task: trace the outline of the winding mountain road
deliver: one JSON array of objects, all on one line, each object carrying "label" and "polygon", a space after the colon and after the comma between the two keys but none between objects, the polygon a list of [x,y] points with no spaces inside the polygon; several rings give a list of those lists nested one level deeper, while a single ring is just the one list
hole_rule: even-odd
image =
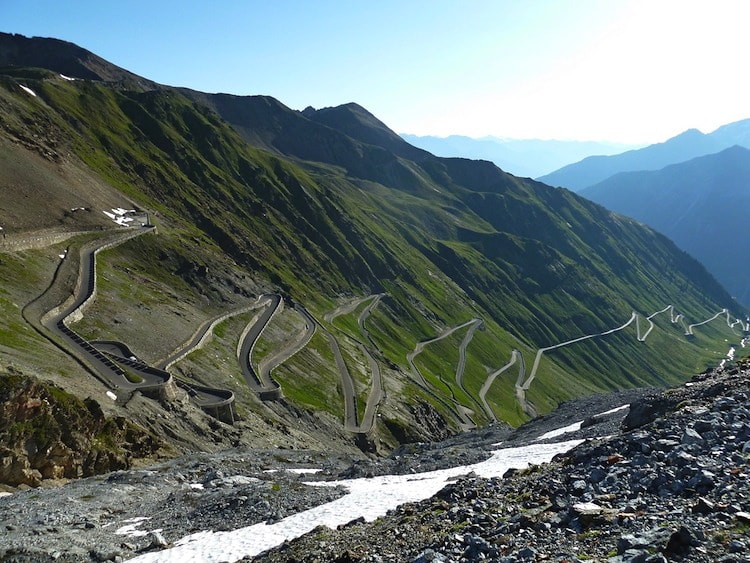
[{"label": "winding mountain road", "polygon": [[413,376],[425,386],[429,385],[422,375],[420,371],[417,367],[414,362],[415,357],[422,353],[425,347],[430,344],[437,342],[449,336],[455,332],[476,322],[476,318],[459,325],[447,328],[436,337],[418,342],[413,350],[407,354],[407,361],[411,369]]},{"label": "winding mountain road", "polygon": [[[127,396],[137,390],[146,393],[169,394],[169,386],[173,383],[184,388],[199,407],[213,412],[219,417],[218,410],[225,407],[229,408],[228,418],[231,423],[234,419],[232,405],[234,398],[232,391],[192,385],[185,382],[177,382],[167,371],[139,362],[125,344],[110,342],[102,345],[102,349],[83,338],[67,325],[81,318],[84,310],[94,299],[96,292],[96,256],[102,249],[114,247],[142,234],[155,232],[154,227],[146,226],[139,228],[129,229],[126,233],[85,245],[80,250],[78,276],[72,294],[66,301],[44,314],[39,322],[50,334],[53,342],[61,343],[63,349],[89,368],[103,382],[116,392],[115,396],[124,391]],[[71,252],[66,252],[62,260],[70,259]],[[119,356],[117,352],[126,352],[128,357]]]},{"label": "winding mountain road", "polygon": [[457,364],[455,377],[457,385],[461,391],[475,403],[478,407],[483,408],[479,401],[466,390],[463,383],[463,375],[465,370],[466,358],[466,350],[473,338],[475,331],[484,325],[482,319],[473,319],[473,321],[466,333],[459,347],[459,359]]},{"label": "winding mountain road", "polygon": [[246,329],[239,348],[238,357],[244,378],[247,384],[261,399],[274,400],[281,398],[281,387],[270,376],[270,371],[266,373],[258,373],[254,368],[252,362],[252,355],[254,348],[263,332],[274,315],[283,305],[283,298],[276,294],[265,294],[259,298],[264,300],[266,306],[261,315],[252,321]]},{"label": "winding mountain road", "polygon": [[[378,406],[384,397],[380,365],[373,353],[377,348],[366,328],[366,321],[385,294],[378,294],[358,298],[326,314],[323,319],[330,325],[338,316],[351,313],[364,303],[370,301],[360,314],[357,321],[365,342],[356,341],[358,348],[367,359],[372,378],[364,412],[360,421],[357,414],[357,399],[354,380],[348,370],[336,337],[299,304],[294,308],[305,320],[305,326],[291,344],[264,358],[255,370],[252,363],[252,354],[256,343],[275,314],[283,309],[283,299],[277,294],[263,294],[256,303],[205,321],[188,341],[152,367],[139,360],[125,344],[114,342],[88,342],[68,326],[81,318],[86,307],[96,296],[96,256],[99,251],[118,245],[143,234],[154,232],[154,227],[147,226],[119,231],[114,237],[108,232],[103,239],[83,245],[77,255],[79,260],[77,282],[69,298],[40,317],[37,323],[46,330],[51,341],[69,353],[118,394],[130,395],[134,391],[164,393],[174,383],[186,391],[195,404],[219,417],[218,409],[228,407],[233,421],[232,405],[235,399],[232,391],[200,386],[174,379],[167,369],[206,341],[216,325],[227,318],[265,307],[248,325],[238,343],[238,357],[245,380],[249,387],[263,399],[275,400],[282,396],[281,387],[272,377],[272,371],[307,345],[318,328],[325,334],[333,351],[344,401],[344,427],[349,432],[366,433],[372,429]],[[640,315],[634,311],[629,320],[620,326],[606,331],[582,336],[537,350],[531,370],[527,377],[523,354],[518,350],[513,350],[509,362],[488,375],[476,398],[464,388],[463,378],[466,362],[466,350],[482,320],[476,318],[459,325],[447,328],[436,337],[419,342],[406,358],[414,381],[421,389],[456,415],[460,427],[465,431],[477,426],[470,416],[475,412],[458,402],[450,385],[445,382],[454,398],[449,402],[429,384],[415,364],[415,358],[429,345],[449,336],[458,330],[469,327],[458,349],[459,357],[455,374],[455,385],[493,420],[498,420],[485,398],[496,378],[518,362],[519,372],[515,387],[517,400],[525,412],[533,415],[533,407],[526,402],[525,395],[535,378],[544,353],[593,338],[611,335],[635,323],[637,340],[644,343],[655,327],[652,318],[669,311],[671,324],[682,324],[685,336],[692,336],[694,329],[726,315],[726,325],[735,333],[737,324],[746,333],[750,328],[750,323],[731,316],[728,309],[723,309],[704,321],[686,325],[683,314],[676,314],[673,304],[645,317],[650,326],[641,334]],[[46,292],[33,301],[38,300],[58,282],[56,277]],[[62,258],[63,262],[72,259],[69,251]]]},{"label": "winding mountain road", "polygon": [[[234,423],[234,411],[232,407],[234,400],[234,393],[229,390],[208,387],[173,378],[176,385],[185,391],[192,402],[202,409],[209,412],[217,418],[230,423]],[[115,341],[90,341],[91,345],[104,354],[109,356],[118,364],[129,366],[131,370],[137,373],[159,373],[163,377],[170,377],[169,373],[165,370],[150,366],[135,356],[128,346],[123,343]],[[229,406],[227,413],[222,416],[221,409]],[[186,356],[192,349],[185,352]],[[197,342],[195,347],[199,347]]]},{"label": "winding mountain road", "polygon": [[[84,309],[93,300],[96,290],[96,255],[101,250],[121,244],[133,238],[153,231],[153,228],[142,228],[116,237],[83,246],[79,253],[79,269],[77,282],[71,296],[62,304],[45,314],[41,320],[41,324],[60,341],[64,342],[64,347],[73,355],[95,370],[102,380],[115,390],[123,390],[150,389],[165,386],[171,378],[158,374],[137,371],[136,375],[128,377],[127,372],[68,327],[69,323],[81,318]],[[69,251],[62,260],[69,260],[71,255]]]},{"label": "winding mountain road", "polygon": [[330,347],[334,355],[334,359],[341,383],[342,393],[342,397],[344,401],[344,429],[350,432],[359,433],[360,429],[357,416],[357,402],[353,379],[348,370],[339,346],[338,341],[332,333],[313,316],[308,312],[312,320],[326,337]]},{"label": "winding mountain road", "polygon": [[624,329],[636,320],[637,314],[633,312],[630,319],[625,323],[619,327],[598,333],[590,334],[573,339],[551,346],[538,349],[535,358],[531,371],[527,380],[521,386],[524,391],[528,390],[535,377],[543,353],[549,351],[589,339],[597,337],[609,335]]},{"label": "winding mountain road", "polygon": [[259,362],[258,366],[258,370],[261,382],[267,383],[271,383],[278,386],[278,384],[272,377],[272,371],[281,365],[301,350],[307,345],[314,335],[316,330],[316,325],[315,321],[306,309],[299,304],[295,304],[294,308],[303,318],[305,322],[305,327],[298,335],[296,339],[289,345],[268,356]]},{"label": "winding mountain road", "polygon": [[[382,401],[384,396],[380,366],[370,349],[364,343],[357,341],[358,349],[367,359],[371,377],[370,389],[361,419],[358,417],[357,400],[354,380],[346,365],[337,340],[333,333],[326,328],[311,316],[315,322],[326,336],[334,356],[341,383],[344,406],[344,426],[346,430],[355,433],[367,433],[372,429],[377,412],[377,408]],[[357,318],[358,326],[366,341],[375,349],[377,349],[366,327],[366,320],[386,294],[376,294],[355,299],[325,314],[323,318],[328,324],[332,324],[337,317],[354,312],[363,303],[370,301]]]},{"label": "winding mountain road", "polygon": [[189,339],[172,352],[166,357],[156,362],[155,366],[160,369],[166,370],[173,365],[183,359],[192,352],[202,347],[206,342],[218,324],[228,319],[251,311],[263,305],[260,296],[256,303],[233,311],[216,316],[203,322]]},{"label": "winding mountain road", "polygon": [[436,337],[426,340],[418,342],[414,349],[407,354],[407,361],[410,366],[414,381],[424,390],[454,413],[462,430],[468,430],[477,427],[476,423],[469,416],[474,412],[464,405],[459,404],[454,396],[451,404],[441,398],[438,394],[426,380],[416,365],[414,360],[424,349],[428,345],[443,339],[449,336],[458,330],[477,323],[477,319],[472,319],[462,324],[447,328]]},{"label": "winding mountain road", "polygon": [[734,322],[727,308],[723,309],[706,320],[685,326],[684,315],[680,314],[675,315],[675,309],[673,305],[669,305],[664,308],[646,317],[650,324],[645,334],[641,335],[637,312],[633,311],[629,320],[619,327],[602,332],[586,335],[551,346],[538,349],[535,358],[531,371],[527,379],[523,380],[523,374],[519,371],[519,378],[516,383],[516,396],[525,412],[530,413],[530,406],[525,399],[525,393],[529,388],[536,375],[543,353],[589,339],[613,334],[624,329],[632,323],[636,322],[637,340],[644,342],[654,327],[654,323],[650,320],[659,314],[670,311],[670,319],[672,324],[681,323],[685,330],[684,336],[693,336],[693,328],[704,325],[713,321],[726,314],[726,324],[736,334],[734,327],[738,324],[746,331],[750,328],[745,322],[735,317]]},{"label": "winding mountain road", "polygon": [[337,307],[331,311],[324,314],[323,319],[325,322],[331,324],[337,317],[351,313],[359,307],[363,303],[376,297],[375,295],[370,295],[357,298],[352,300]]},{"label": "winding mountain road", "polygon": [[706,324],[716,319],[725,313],[727,316],[727,325],[732,329],[734,325],[730,323],[729,313],[727,309],[723,309],[717,313],[713,316],[701,322],[693,324],[688,325],[686,332],[686,335],[693,336],[693,328]]},{"label": "winding mountain road", "polygon": [[[360,432],[369,432],[373,426],[378,407],[385,397],[382,380],[382,376],[379,364],[368,346],[360,344],[360,348],[363,353],[368,359],[371,375],[371,388],[367,400],[365,409],[360,426]],[[358,325],[362,334],[373,350],[378,349],[366,327],[366,321],[385,295],[382,293],[374,296],[374,298],[360,314],[358,318]]]},{"label": "winding mountain road", "polygon": [[514,349],[511,354],[511,360],[506,364],[500,368],[490,373],[484,383],[479,393],[479,398],[486,413],[493,421],[497,421],[496,415],[486,400],[486,396],[491,386],[497,377],[511,367],[518,361],[519,363],[519,374],[517,382],[519,386],[525,376],[525,365],[523,356],[518,349]]},{"label": "winding mountain road", "polygon": [[637,340],[641,342],[645,342],[648,336],[654,328],[655,324],[653,323],[652,318],[659,314],[663,313],[670,309],[671,304],[663,309],[654,313],[646,318],[646,319],[649,324],[649,328],[644,332],[646,333],[641,334],[641,330],[639,316],[636,317],[636,324]]}]

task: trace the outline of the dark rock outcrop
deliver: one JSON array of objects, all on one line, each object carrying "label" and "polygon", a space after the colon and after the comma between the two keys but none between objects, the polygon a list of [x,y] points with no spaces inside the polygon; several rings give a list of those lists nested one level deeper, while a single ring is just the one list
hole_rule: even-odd
[{"label": "dark rock outcrop", "polygon": [[78,478],[131,467],[133,459],[146,457],[156,452],[162,445],[158,438],[120,417],[112,418],[105,417],[99,404],[92,399],[81,400],[57,387],[23,375],[8,374],[0,377],[0,483],[12,486],[24,485],[37,486],[45,479]]}]

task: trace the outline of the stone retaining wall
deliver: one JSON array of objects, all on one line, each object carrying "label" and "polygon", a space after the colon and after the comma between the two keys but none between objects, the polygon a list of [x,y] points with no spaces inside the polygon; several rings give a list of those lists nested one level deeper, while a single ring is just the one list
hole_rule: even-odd
[{"label": "stone retaining wall", "polygon": [[45,248],[62,242],[76,236],[84,234],[91,231],[61,231],[54,229],[46,229],[44,230],[34,231],[34,234],[22,233],[15,233],[11,234],[0,231],[0,252],[14,252],[32,249]]}]

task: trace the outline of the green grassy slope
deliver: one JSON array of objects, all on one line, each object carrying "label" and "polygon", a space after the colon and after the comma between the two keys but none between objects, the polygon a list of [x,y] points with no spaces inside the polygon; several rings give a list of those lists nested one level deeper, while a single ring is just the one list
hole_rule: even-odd
[{"label": "green grassy slope", "polygon": [[[303,304],[319,318],[343,296],[388,293],[367,324],[381,363],[388,368],[389,403],[430,403],[455,427],[456,421],[445,402],[453,396],[474,410],[479,424],[489,421],[472,398],[465,396],[454,380],[461,332],[426,348],[416,363],[434,389],[430,393],[414,383],[405,357],[418,343],[476,317],[486,323],[468,346],[464,388],[476,395],[488,373],[508,363],[513,349],[521,350],[529,367],[538,348],[622,325],[635,310],[646,316],[672,303],[694,323],[732,305],[731,299],[703,268],[660,235],[563,190],[505,174],[489,163],[437,158],[401,144],[354,106],[342,108],[339,115],[306,116],[260,98],[234,100],[239,117],[252,115],[254,121],[230,125],[210,109],[171,88],[140,92],[41,74],[0,78],[0,100],[6,138],[17,138],[33,124],[64,153],[68,151],[137,204],[157,214],[161,235],[110,251],[112,256],[127,257],[128,267],[159,287],[156,300],[203,296],[211,304],[197,307],[208,315],[221,308],[221,293],[211,293],[213,279],[198,274],[227,257],[262,286]],[[717,361],[733,332],[715,323],[694,340],[685,340],[676,326],[662,323],[646,343],[638,342],[631,327],[614,337],[590,340],[546,355],[528,395],[541,413],[572,396],[626,386],[671,383]],[[322,409],[340,417],[342,410],[335,372],[325,338],[315,336],[307,351],[292,358],[278,373],[302,408]],[[523,417],[512,395],[517,370],[511,369],[497,381],[487,399],[498,417],[517,424]],[[365,337],[353,333],[343,354],[359,386],[370,382],[355,343]],[[107,285],[100,312],[125,304],[140,315],[123,282]],[[106,319],[91,311],[89,328],[106,331]],[[303,376],[312,364],[315,387],[306,394]],[[101,269],[123,267],[123,260],[102,258]],[[21,82],[38,94],[34,99],[18,87]],[[240,112],[242,100],[251,106]]]}]

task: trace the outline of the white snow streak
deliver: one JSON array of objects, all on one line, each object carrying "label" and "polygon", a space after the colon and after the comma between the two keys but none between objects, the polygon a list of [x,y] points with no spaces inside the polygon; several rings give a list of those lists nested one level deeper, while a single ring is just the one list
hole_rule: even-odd
[{"label": "white snow streak", "polygon": [[[549,439],[568,433],[580,430],[584,421],[579,421],[568,426],[553,430],[539,436],[535,441],[541,441]],[[626,404],[594,415],[596,417],[601,417],[616,413],[617,412],[629,408],[630,404]]]},{"label": "white snow streak", "polygon": [[136,529],[144,522],[151,519],[148,517],[138,517],[125,520],[125,521],[130,523],[115,530],[115,534],[120,535],[125,535],[129,537],[138,537],[147,535],[150,532]]},{"label": "white snow streak", "polygon": [[371,521],[403,503],[422,500],[433,495],[445,486],[449,480],[472,471],[483,477],[501,477],[509,468],[518,468],[549,461],[554,455],[567,451],[581,442],[581,439],[553,444],[540,444],[519,448],[509,448],[495,451],[490,459],[477,464],[417,474],[356,479],[313,484],[320,486],[344,485],[350,493],[331,502],[288,517],[272,525],[262,523],[229,532],[205,531],[190,535],[177,542],[173,548],[136,557],[129,561],[142,563],[180,562],[213,562],[230,561],[257,554],[290,539],[300,536],[321,524],[334,528],[361,516]]},{"label": "white snow streak", "polygon": [[31,89],[26,86],[22,85],[19,84],[20,88],[22,89],[29,94],[34,97],[37,97],[37,94]]},{"label": "white snow streak", "polygon": [[116,223],[121,226],[127,226],[127,224],[134,221],[134,218],[129,215],[133,214],[137,212],[134,210],[126,210],[122,208],[114,208],[109,211],[104,210],[103,213],[112,220]]},{"label": "white snow streak", "polygon": [[568,426],[553,430],[539,436],[535,441],[541,441],[556,437],[566,433],[574,432],[581,429],[583,421],[579,421]]}]

